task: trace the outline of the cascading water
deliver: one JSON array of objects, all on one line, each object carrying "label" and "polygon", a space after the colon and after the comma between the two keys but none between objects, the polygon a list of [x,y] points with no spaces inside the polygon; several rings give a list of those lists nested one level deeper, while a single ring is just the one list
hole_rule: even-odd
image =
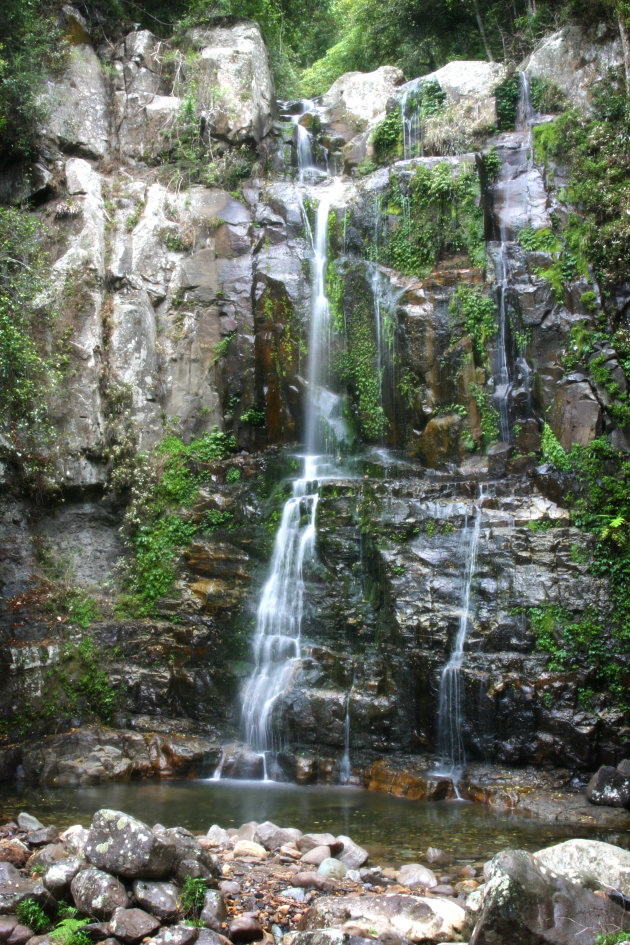
[{"label": "cascading water", "polygon": [[499,323],[498,346],[496,350],[494,373],[495,382],[494,395],[499,414],[501,439],[505,444],[510,442],[510,431],[509,410],[510,380],[507,351],[507,298],[509,273],[507,247],[507,242],[502,239],[495,261],[495,274],[499,315]]},{"label": "cascading water", "polygon": [[421,119],[421,113],[418,103],[418,98],[421,94],[422,88],[422,78],[404,86],[400,103],[400,109],[403,139],[403,159],[407,160],[419,156],[423,156],[423,135],[424,131]]},{"label": "cascading water", "polygon": [[[265,778],[267,774],[266,753],[279,749],[283,741],[278,719],[273,714],[287,689],[301,654],[301,634],[305,592],[304,567],[314,559],[317,507],[319,499],[318,482],[331,474],[331,453],[343,437],[345,429],[341,409],[341,399],[326,387],[330,345],[330,310],[326,292],[327,240],[328,216],[336,190],[335,183],[323,188],[317,211],[315,233],[305,226],[313,248],[312,299],[305,422],[305,441],[306,451],[302,476],[294,481],[292,495],[285,504],[275,542],[268,578],[263,588],[258,608],[254,641],[254,670],[242,690],[242,728],[245,741],[265,758]],[[309,159],[305,148],[298,156],[301,161]],[[300,164],[300,175],[305,168]]]},{"label": "cascading water", "polygon": [[350,704],[351,690],[347,693],[346,704],[346,711],[344,725],[344,753],[340,762],[339,775],[340,783],[347,784],[351,776],[350,749]]},{"label": "cascading water", "polygon": [[449,773],[455,780],[465,763],[465,753],[462,735],[463,694],[461,690],[461,672],[464,660],[464,649],[471,619],[471,589],[476,565],[477,553],[481,528],[483,487],[480,487],[480,495],[475,507],[475,512],[472,525],[466,524],[462,541],[466,557],[458,630],[451,655],[441,674],[439,694],[438,743],[441,770]]}]

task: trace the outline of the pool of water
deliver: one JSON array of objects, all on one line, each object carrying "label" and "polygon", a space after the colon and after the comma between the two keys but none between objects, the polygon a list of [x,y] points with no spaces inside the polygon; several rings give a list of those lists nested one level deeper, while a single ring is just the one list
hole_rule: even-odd
[{"label": "pool of water", "polygon": [[246,822],[270,820],[282,826],[294,826],[306,831],[345,833],[368,849],[373,863],[396,866],[419,859],[428,846],[436,846],[452,854],[457,862],[484,861],[502,848],[515,847],[534,850],[570,837],[590,837],[630,847],[630,834],[590,830],[574,826],[548,824],[514,815],[494,813],[479,805],[455,801],[447,802],[410,801],[351,787],[307,787],[271,782],[188,780],[171,780],[122,783],[58,789],[26,787],[0,793],[0,822],[13,818],[22,810],[27,810],[45,823],[63,827],[77,822],[88,826],[94,812],[102,806],[122,810],[151,824],[180,825],[201,833],[215,823],[225,828],[237,827]]}]

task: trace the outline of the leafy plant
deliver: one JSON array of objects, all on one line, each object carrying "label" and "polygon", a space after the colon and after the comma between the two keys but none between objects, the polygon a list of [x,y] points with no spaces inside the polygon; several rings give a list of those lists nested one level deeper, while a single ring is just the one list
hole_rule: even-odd
[{"label": "leafy plant", "polygon": [[470,336],[476,358],[482,364],[487,358],[486,345],[497,334],[498,328],[495,303],[492,298],[485,296],[481,290],[473,288],[464,284],[460,284],[451,301],[450,312],[461,320],[466,333]]},{"label": "leafy plant", "polygon": [[66,917],[61,920],[56,927],[50,934],[51,941],[56,945],[90,945],[92,940],[88,933],[83,931],[83,927],[89,923],[89,919],[85,918],[81,919],[74,917]]},{"label": "leafy plant", "polygon": [[200,912],[204,905],[207,888],[205,879],[191,876],[187,876],[184,880],[178,904],[182,916],[188,920],[194,920],[198,918]]},{"label": "leafy plant", "polygon": [[16,910],[16,915],[20,924],[28,927],[37,935],[46,934],[50,929],[52,924],[42,907],[34,899],[28,898],[18,904]]}]

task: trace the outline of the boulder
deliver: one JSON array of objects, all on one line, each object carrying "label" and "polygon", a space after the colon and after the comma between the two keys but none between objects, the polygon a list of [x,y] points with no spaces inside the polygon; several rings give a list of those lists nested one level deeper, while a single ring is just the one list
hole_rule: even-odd
[{"label": "boulder", "polygon": [[110,933],[126,945],[134,945],[146,937],[152,935],[160,926],[160,921],[140,908],[117,908],[113,914],[109,924]]},{"label": "boulder", "polygon": [[366,864],[369,857],[368,852],[353,841],[350,837],[343,835],[338,835],[337,840],[343,844],[342,850],[336,854],[337,858],[349,869],[358,869]]},{"label": "boulder", "polygon": [[95,917],[100,920],[109,920],[116,909],[128,907],[129,900],[125,889],[121,882],[107,872],[94,868],[89,868],[79,872],[71,882],[71,891],[75,906],[82,913]]},{"label": "boulder", "polygon": [[340,860],[333,858],[329,858],[322,860],[318,867],[318,873],[326,879],[342,879],[346,876],[348,869]]},{"label": "boulder", "polygon": [[173,921],[178,917],[179,912],[178,908],[179,888],[173,884],[165,882],[149,882],[137,879],[133,884],[132,889],[136,903],[143,909],[162,920]]},{"label": "boulder", "polygon": [[23,868],[32,853],[27,846],[18,839],[4,839],[0,841],[0,862],[6,862],[10,863],[18,869]]},{"label": "boulder", "polygon": [[85,862],[76,857],[68,857],[50,865],[43,876],[43,884],[56,899],[63,899],[69,894],[71,883],[74,878],[80,871],[86,867]]},{"label": "boulder", "polygon": [[6,940],[6,945],[25,945],[33,936],[33,932],[31,928],[17,923]]},{"label": "boulder", "polygon": [[331,857],[331,851],[329,847],[325,846],[319,846],[313,848],[301,856],[301,862],[308,865],[318,866],[326,859]]},{"label": "boulder", "polygon": [[570,99],[571,103],[589,110],[591,106],[593,85],[605,75],[609,67],[615,67],[623,64],[623,55],[619,36],[615,33],[612,37],[599,35],[595,30],[582,31],[579,25],[571,24],[544,38],[534,50],[524,64],[525,71],[531,76],[553,83]]},{"label": "boulder", "polygon": [[468,898],[467,907],[474,926],[469,945],[495,945],[499,942],[517,942],[521,945],[575,945],[577,928],[581,945],[595,945],[599,930],[603,928],[630,928],[630,916],[606,899],[563,877],[546,874],[532,855],[520,850],[507,850],[498,854],[486,866],[485,872],[487,883]]},{"label": "boulder", "polygon": [[60,834],[60,839],[64,844],[70,854],[82,858],[84,854],[85,846],[88,835],[88,830],[81,825],[73,825]]},{"label": "boulder", "polygon": [[198,929],[181,924],[168,927],[162,927],[156,935],[151,940],[152,945],[194,945],[198,936]]},{"label": "boulder", "polygon": [[605,842],[583,839],[572,839],[536,852],[533,856],[537,864],[591,889],[613,889],[618,891],[630,898],[630,851]]},{"label": "boulder", "polygon": [[591,777],[586,791],[588,800],[593,804],[606,806],[630,808],[630,775],[625,775],[617,768],[610,766],[603,766]]},{"label": "boulder", "polygon": [[267,852],[263,846],[252,841],[240,840],[236,845],[233,852],[235,858],[249,858],[261,860],[266,858]]},{"label": "boulder", "polygon": [[86,859],[96,867],[120,876],[134,878],[159,879],[168,877],[175,863],[177,851],[174,843],[157,835],[146,824],[121,812],[108,809],[101,809],[94,815],[85,848]]},{"label": "boulder", "polygon": [[250,142],[260,146],[271,130],[274,101],[274,86],[267,50],[257,24],[250,20],[227,26],[219,26],[209,29],[191,29],[185,39],[200,54],[195,66],[196,93],[202,113],[214,135],[224,138],[234,144]]},{"label": "boulder", "polygon": [[0,862],[0,913],[13,913],[20,902],[33,894],[38,885],[35,881],[18,872],[16,868],[9,862]]},{"label": "boulder", "polygon": [[216,825],[212,825],[209,829],[206,835],[206,839],[212,846],[219,847],[227,847],[229,843],[229,836],[226,830]]},{"label": "boulder", "polygon": [[264,932],[257,918],[254,914],[245,913],[232,920],[229,927],[229,938],[234,943],[247,943],[264,938]]},{"label": "boulder", "polygon": [[397,894],[359,897],[349,896],[337,898],[325,897],[317,900],[300,923],[300,930],[336,929],[367,938],[394,937],[394,941],[402,937],[413,942],[443,942],[457,939],[464,926],[465,912],[459,905],[446,899],[421,897],[396,893]]},{"label": "boulder", "polygon": [[297,848],[302,853],[306,853],[315,848],[321,846],[325,846],[329,848],[332,856],[335,856],[342,851],[344,844],[342,839],[336,837],[329,833],[305,833],[297,840]]},{"label": "boulder", "polygon": [[370,73],[352,72],[346,73],[338,78],[322,98],[322,103],[331,114],[333,127],[336,133],[349,140],[385,113],[387,105],[397,87],[401,85],[404,77],[400,69],[393,66],[383,66]]},{"label": "boulder", "polygon": [[273,852],[277,850],[285,844],[290,843],[295,845],[302,835],[301,831],[295,828],[281,828],[270,822],[267,821],[258,825],[252,840],[263,845],[268,850]]},{"label": "boulder", "polygon": [[438,885],[438,881],[433,871],[419,864],[405,864],[399,872],[398,877],[399,884],[409,887],[421,885],[427,888],[432,888]]},{"label": "boulder", "polygon": [[222,894],[216,889],[206,891],[204,904],[199,917],[201,922],[209,929],[219,932],[223,923],[226,921],[228,913]]},{"label": "boulder", "polygon": [[178,882],[183,882],[187,875],[208,880],[215,880],[221,876],[221,868],[215,854],[202,846],[192,833],[184,828],[177,827],[167,829],[155,828],[155,833],[165,844],[173,846],[175,850],[175,856],[172,869]]},{"label": "boulder", "polygon": [[44,825],[35,817],[25,812],[19,812],[17,819],[17,823],[21,830],[28,831],[32,831],[44,829]]}]

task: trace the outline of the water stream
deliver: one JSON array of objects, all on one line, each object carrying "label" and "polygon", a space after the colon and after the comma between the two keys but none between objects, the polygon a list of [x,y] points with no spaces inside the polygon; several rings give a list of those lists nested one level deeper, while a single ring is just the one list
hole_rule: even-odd
[{"label": "water stream", "polygon": [[465,750],[462,735],[463,707],[463,694],[461,677],[465,654],[465,645],[472,617],[471,604],[471,589],[475,570],[479,540],[481,531],[483,486],[480,486],[480,495],[476,504],[472,525],[467,522],[462,537],[462,544],[465,551],[465,566],[458,629],[451,655],[441,673],[439,693],[438,739],[441,771],[449,774],[456,783],[465,763]]}]

